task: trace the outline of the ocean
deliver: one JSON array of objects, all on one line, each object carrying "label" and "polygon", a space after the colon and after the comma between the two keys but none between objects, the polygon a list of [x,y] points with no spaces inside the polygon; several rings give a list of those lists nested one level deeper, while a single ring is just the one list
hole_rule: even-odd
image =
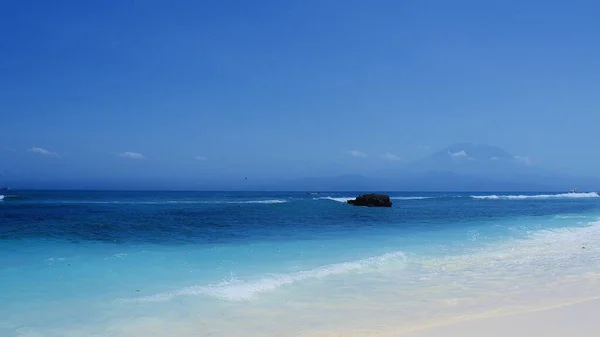
[{"label": "ocean", "polygon": [[385,336],[456,319],[532,309],[600,296],[600,196],[596,193],[391,193],[393,208],[364,208],[347,205],[345,201],[359,192],[313,194],[294,192],[121,192],[79,191],[16,191],[0,197],[0,336],[217,336]]}]

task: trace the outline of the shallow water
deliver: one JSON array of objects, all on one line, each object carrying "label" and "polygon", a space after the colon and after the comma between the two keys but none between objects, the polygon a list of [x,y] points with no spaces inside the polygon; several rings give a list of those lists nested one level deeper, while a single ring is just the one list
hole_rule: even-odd
[{"label": "shallow water", "polygon": [[0,287],[0,336],[305,336],[330,332],[351,335],[402,330],[434,320],[447,319],[499,309],[508,310],[599,295],[600,245],[600,199],[596,193],[562,194],[481,193],[445,194],[390,193],[395,206],[390,209],[358,208],[347,205],[344,201],[357,193],[323,193],[317,196],[300,193],[94,192],[53,192],[23,191],[0,200]]}]

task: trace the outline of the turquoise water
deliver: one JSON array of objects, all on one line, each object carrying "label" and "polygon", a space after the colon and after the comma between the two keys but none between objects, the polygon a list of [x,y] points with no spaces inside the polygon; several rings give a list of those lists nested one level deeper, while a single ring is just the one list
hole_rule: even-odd
[{"label": "turquoise water", "polygon": [[390,209],[349,207],[344,201],[358,193],[250,193],[20,191],[0,199],[0,336],[309,336],[329,332],[344,336],[364,335],[365,331],[393,332],[438,319],[445,319],[497,309],[522,307],[596,296],[600,261],[600,199],[596,193],[504,193],[390,193],[395,205]]}]

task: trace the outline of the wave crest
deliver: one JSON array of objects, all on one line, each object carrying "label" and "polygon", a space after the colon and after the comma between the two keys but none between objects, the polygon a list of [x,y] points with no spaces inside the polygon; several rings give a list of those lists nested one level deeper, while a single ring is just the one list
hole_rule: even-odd
[{"label": "wave crest", "polygon": [[[327,196],[329,197],[323,197],[313,198],[313,200],[329,200],[338,202],[343,203],[347,203],[348,200],[352,200],[356,198],[354,197],[333,197]],[[395,200],[418,200],[431,199],[435,197],[415,196],[409,196],[403,197],[399,196],[397,197],[390,197],[390,199]]]},{"label": "wave crest", "polygon": [[228,202],[226,203],[239,204],[276,204],[289,202],[286,200],[277,199],[273,199],[271,200],[254,200],[246,201],[232,202]]},{"label": "wave crest", "polygon": [[551,194],[529,195],[472,195],[471,198],[481,200],[515,200],[538,199],[546,199],[581,198],[599,198],[600,196],[597,192],[589,192],[585,193],[569,193]]},{"label": "wave crest", "polygon": [[210,285],[187,287],[177,291],[153,295],[136,299],[136,301],[155,302],[168,301],[176,297],[185,296],[203,296],[214,297],[225,300],[232,301],[251,300],[261,293],[270,292],[276,290],[282,286],[304,280],[322,278],[370,268],[377,268],[387,263],[398,260],[404,262],[406,259],[404,253],[400,251],[394,251],[378,256],[350,262],[346,262],[327,265],[310,270],[284,274],[274,275],[251,281],[232,280]]},{"label": "wave crest", "polygon": [[313,200],[329,200],[338,202],[343,203],[347,203],[348,200],[352,200],[356,198],[354,197],[319,197],[317,198],[313,198]]}]

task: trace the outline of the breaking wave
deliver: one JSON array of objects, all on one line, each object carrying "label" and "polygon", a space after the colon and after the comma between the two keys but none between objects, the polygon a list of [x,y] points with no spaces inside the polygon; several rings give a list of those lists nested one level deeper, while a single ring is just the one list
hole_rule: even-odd
[{"label": "breaking wave", "polygon": [[287,200],[275,199],[272,200],[255,200],[247,201],[229,202],[226,203],[232,203],[237,204],[235,203],[244,204],[276,204],[289,202]]},{"label": "breaking wave", "polygon": [[404,253],[400,251],[394,251],[378,256],[355,261],[339,263],[327,265],[310,270],[284,274],[277,274],[268,276],[252,281],[233,280],[209,285],[187,287],[173,292],[163,293],[136,299],[134,301],[156,302],[167,301],[180,296],[203,296],[214,297],[225,300],[232,301],[250,300],[262,293],[274,291],[278,289],[282,286],[309,279],[318,279],[371,268],[378,268],[389,263],[406,261]]},{"label": "breaking wave", "polygon": [[343,203],[347,203],[348,199],[349,200],[355,199],[355,197],[319,197],[317,198],[312,199],[315,200],[329,200],[338,202]]},{"label": "breaking wave", "polygon": [[600,196],[597,192],[588,192],[586,193],[569,193],[551,194],[529,195],[473,195],[470,197],[474,199],[485,200],[515,200],[538,199],[551,199],[584,198],[599,198]]},{"label": "breaking wave", "polygon": [[[329,200],[338,202],[343,203],[347,203],[348,200],[352,200],[356,198],[354,197],[318,197],[320,198],[315,198],[312,200]],[[405,197],[390,197],[390,199],[395,200],[418,200],[431,199],[436,197],[415,196],[407,196]]]},{"label": "breaking wave", "polygon": [[13,200],[24,199],[24,198],[18,195],[0,195],[0,201],[5,200]]}]

